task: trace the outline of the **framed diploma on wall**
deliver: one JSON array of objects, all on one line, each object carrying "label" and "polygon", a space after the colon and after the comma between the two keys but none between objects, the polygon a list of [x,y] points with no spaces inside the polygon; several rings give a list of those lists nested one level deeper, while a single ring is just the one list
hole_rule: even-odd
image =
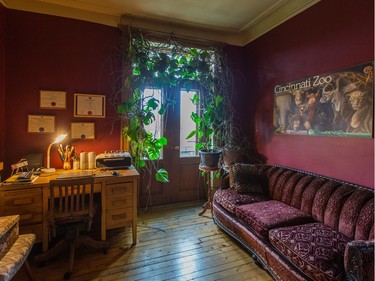
[{"label": "framed diploma on wall", "polygon": [[101,118],[105,118],[106,99],[106,95],[97,95],[85,94],[75,93],[74,96],[74,117],[80,117]]},{"label": "framed diploma on wall", "polygon": [[72,122],[71,125],[71,138],[73,139],[90,140],[95,139],[95,123],[91,122]]},{"label": "framed diploma on wall", "polygon": [[53,133],[55,130],[55,116],[45,115],[28,115],[28,132],[31,133]]},{"label": "framed diploma on wall", "polygon": [[41,90],[40,93],[40,108],[43,109],[66,109],[66,97],[67,93],[64,91],[47,91]]}]

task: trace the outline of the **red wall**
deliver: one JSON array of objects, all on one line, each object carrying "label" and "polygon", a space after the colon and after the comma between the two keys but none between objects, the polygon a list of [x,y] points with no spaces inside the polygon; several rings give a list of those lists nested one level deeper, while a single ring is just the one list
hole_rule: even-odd
[{"label": "red wall", "polygon": [[331,0],[320,2],[308,10],[289,20],[275,29],[246,46],[246,59],[248,83],[248,91],[245,96],[250,111],[243,116],[248,120],[254,120],[256,131],[256,140],[258,151],[266,157],[268,163],[284,165],[325,175],[372,187],[374,187],[374,139],[274,135],[272,123],[273,114],[274,90],[275,85],[327,72],[338,70],[373,60],[374,43],[374,0],[364,0],[359,2],[355,0]]},{"label": "red wall", "polygon": [[[5,12],[5,8],[0,2],[0,162],[4,162],[4,138],[5,122],[4,124],[5,118],[5,105],[4,107],[5,99]],[[1,177],[1,171],[0,173],[0,179]]]},{"label": "red wall", "polygon": [[[6,119],[5,138],[5,165],[9,170],[10,164],[17,162],[20,158],[29,153],[45,153],[48,146],[60,131],[70,132],[71,121],[86,122],[95,122],[96,130],[96,140],[77,141],[67,140],[70,144],[76,145],[78,152],[85,151],[94,151],[98,153],[108,150],[116,150],[120,148],[120,125],[118,121],[112,126],[115,119],[115,109],[110,103],[112,88],[112,82],[109,76],[117,69],[112,69],[111,60],[115,52],[115,47],[120,40],[121,32],[116,28],[76,20],[6,9],[6,44],[5,56],[6,60],[5,69],[6,89],[5,106]],[[73,118],[73,93],[100,94],[108,95],[106,106],[107,118]],[[43,110],[39,108],[39,90],[52,90],[67,91],[67,110]],[[55,133],[35,134],[27,132],[27,114],[46,115],[55,115]],[[51,167],[62,168],[62,162],[59,158],[55,147],[51,152]]]},{"label": "red wall", "polygon": [[[238,71],[236,75],[240,98],[236,102],[237,111],[245,118],[242,126],[250,137],[255,135],[254,142],[259,152],[271,163],[285,165],[374,187],[374,139],[323,137],[285,136],[273,135],[272,121],[273,113],[273,87],[278,84],[348,67],[361,63],[373,60],[374,9],[372,0],[354,1],[329,0],[321,2],[251,43],[244,48],[232,47],[227,48],[231,65]],[[5,69],[5,73],[0,72],[0,102],[4,95],[1,84],[5,80],[5,104],[6,124],[2,125],[0,116],[0,130],[6,134],[0,141],[0,158],[1,156],[1,141],[5,138],[5,153],[4,157],[6,168],[28,153],[44,153],[50,141],[54,138],[54,134],[27,134],[27,114],[50,114],[56,116],[56,130],[69,131],[71,121],[94,121],[96,125],[96,141],[87,141],[69,142],[77,146],[78,151],[94,151],[98,153],[105,150],[118,149],[120,145],[119,121],[111,134],[111,127],[115,110],[109,103],[111,92],[111,81],[108,76],[112,71],[109,60],[114,53],[114,47],[118,42],[120,33],[117,29],[87,22],[5,9],[0,5],[0,39],[4,38],[1,27],[6,27],[5,39],[0,41],[0,68]],[[73,96],[74,92],[107,94],[107,119],[78,119],[73,117]],[[68,93],[67,110],[60,111],[39,110],[39,90],[62,90]],[[55,151],[52,151],[52,166],[61,168],[62,164]],[[5,41],[5,67],[3,62],[4,42]],[[245,83],[241,75],[245,73]]]}]

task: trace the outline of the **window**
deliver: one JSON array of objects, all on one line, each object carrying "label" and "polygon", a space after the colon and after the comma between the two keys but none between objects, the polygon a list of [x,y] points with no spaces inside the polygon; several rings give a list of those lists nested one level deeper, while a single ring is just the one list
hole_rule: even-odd
[{"label": "window", "polygon": [[196,129],[196,124],[190,119],[191,112],[197,112],[197,105],[194,105],[191,101],[192,97],[199,91],[195,90],[191,90],[188,92],[185,90],[181,90],[180,95],[181,96],[180,101],[180,157],[193,157],[197,156],[197,152],[195,148],[196,144],[196,138],[185,139],[187,135],[192,131]]},{"label": "window", "polygon": [[[163,136],[162,123],[163,125],[162,117],[158,112],[160,108],[161,104],[159,104],[159,105],[153,112],[155,119],[152,123],[148,124],[144,124],[144,127],[146,131],[152,133],[155,138],[159,138]],[[161,89],[150,88],[146,87],[142,94],[143,94],[142,100],[144,101],[143,107],[144,106],[145,108],[146,103],[152,98],[154,98],[160,101],[162,101],[162,93]]]}]

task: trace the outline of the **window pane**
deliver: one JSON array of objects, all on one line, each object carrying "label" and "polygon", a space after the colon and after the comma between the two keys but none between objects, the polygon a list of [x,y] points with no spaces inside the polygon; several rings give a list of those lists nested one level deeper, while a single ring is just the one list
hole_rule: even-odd
[{"label": "window pane", "polygon": [[[144,92],[143,93],[144,101],[144,105],[151,99],[149,98],[154,98],[160,101],[159,105],[153,112],[154,116],[155,114],[155,119],[152,123],[147,125],[145,123],[144,127],[147,132],[151,132],[155,138],[159,138],[163,135],[162,128],[162,118],[160,114],[158,112],[160,108],[162,100],[162,96],[161,89],[145,88]],[[161,160],[163,155],[161,151]]]},{"label": "window pane", "polygon": [[182,89],[181,93],[180,116],[180,157],[194,157],[198,155],[195,148],[196,142],[196,138],[194,137],[187,139],[186,138],[190,132],[196,129],[196,124],[190,119],[191,112],[197,112],[197,106],[190,101],[197,92],[196,90],[191,90],[188,92]]}]

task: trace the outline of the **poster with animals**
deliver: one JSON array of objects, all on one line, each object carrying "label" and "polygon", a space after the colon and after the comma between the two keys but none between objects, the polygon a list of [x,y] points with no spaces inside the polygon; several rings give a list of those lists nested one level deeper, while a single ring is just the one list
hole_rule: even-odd
[{"label": "poster with animals", "polygon": [[274,91],[275,98],[274,103],[274,116],[273,121],[275,134],[288,135],[336,136],[339,137],[358,137],[369,138],[373,137],[373,62],[370,62],[333,72],[321,74],[312,76],[305,79],[289,82],[275,86]]}]

